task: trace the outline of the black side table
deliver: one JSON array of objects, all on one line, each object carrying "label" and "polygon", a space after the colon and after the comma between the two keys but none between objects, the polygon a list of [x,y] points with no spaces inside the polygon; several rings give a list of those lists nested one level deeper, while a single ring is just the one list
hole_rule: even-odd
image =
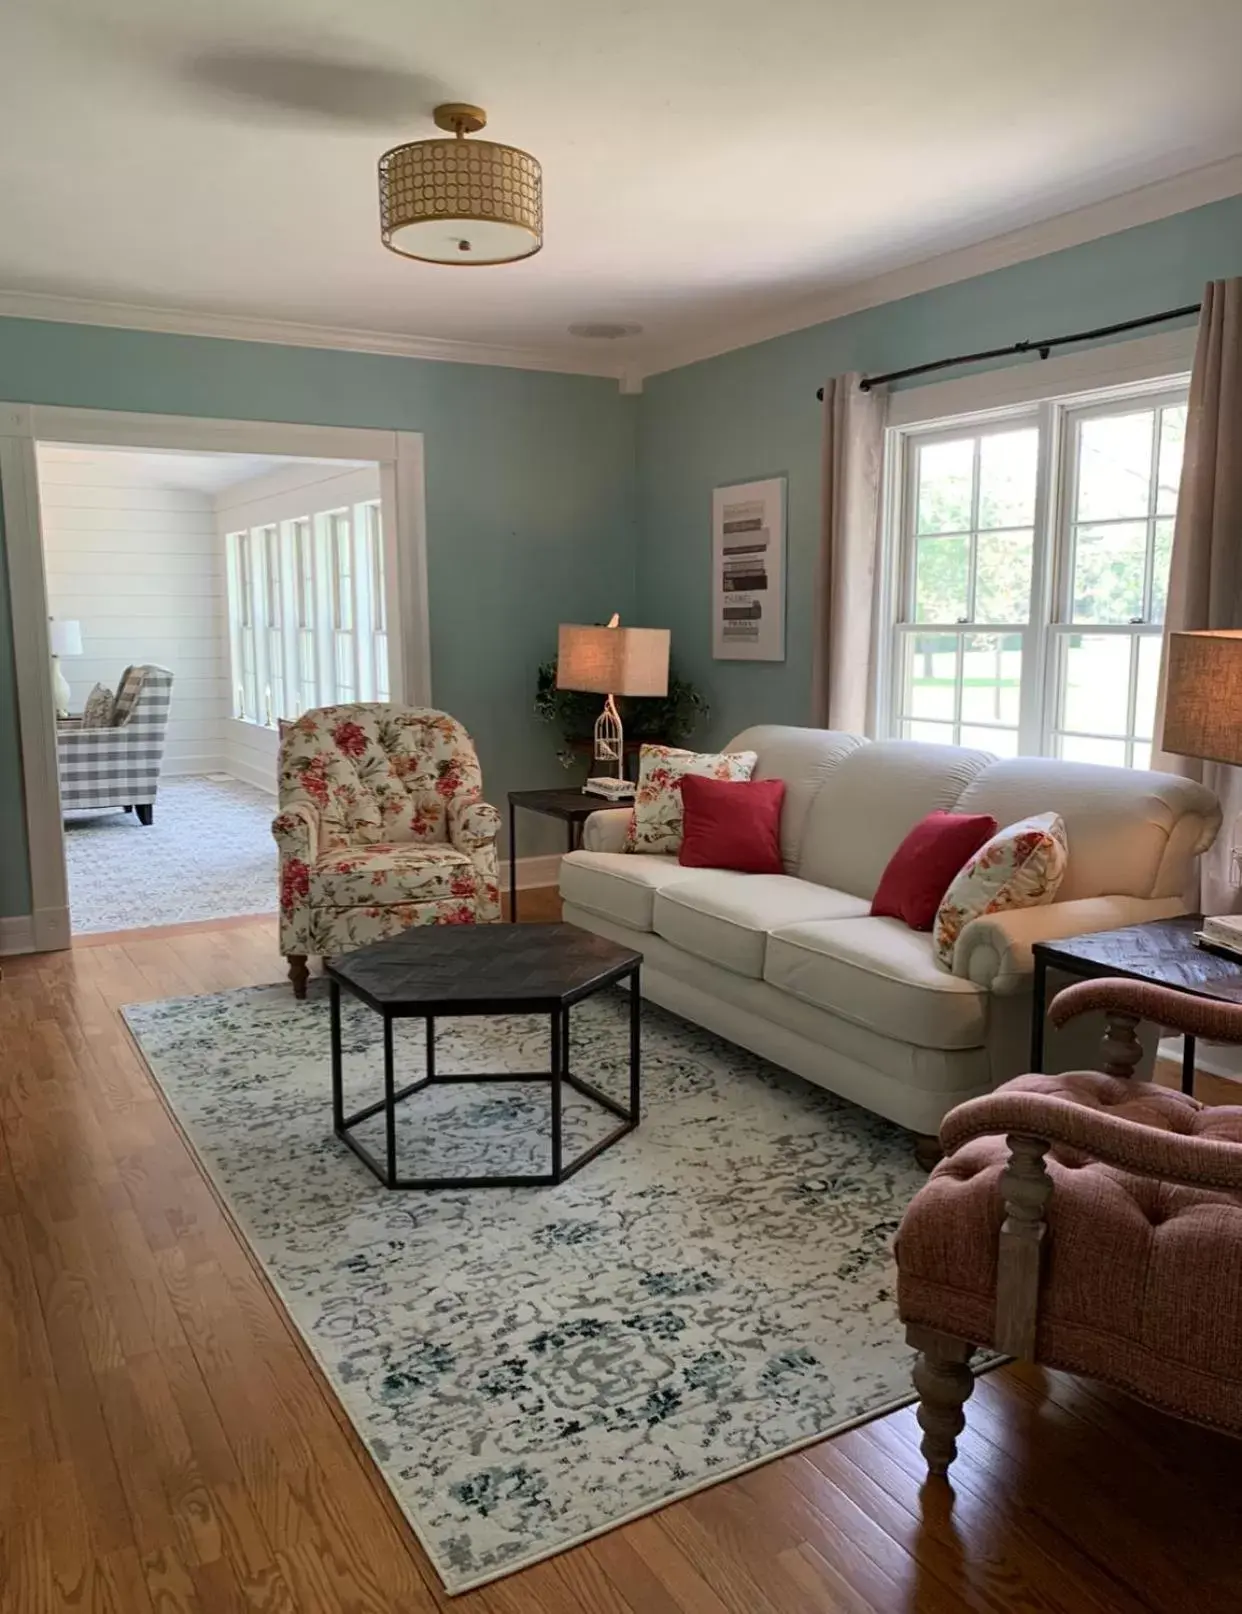
[{"label": "black side table", "polygon": [[627,806],[627,802],[615,803],[605,797],[575,789],[512,791],[508,793],[509,913],[510,922],[517,922],[517,894],[516,875],[517,855],[515,825],[516,808],[560,819],[567,824],[567,849],[573,852],[581,842],[581,827],[592,813],[618,806]]},{"label": "black side table", "polygon": [[[1189,915],[1033,945],[1034,972],[1032,1008],[1031,1071],[1042,1071],[1046,1000],[1046,977],[1049,967],[1081,979],[1120,977],[1161,985],[1195,995],[1242,1003],[1242,964],[1198,946],[1193,937],[1202,924],[1202,915]],[[1195,1068],[1195,1038],[1185,1036],[1182,1066],[1182,1092],[1193,1095]]]}]

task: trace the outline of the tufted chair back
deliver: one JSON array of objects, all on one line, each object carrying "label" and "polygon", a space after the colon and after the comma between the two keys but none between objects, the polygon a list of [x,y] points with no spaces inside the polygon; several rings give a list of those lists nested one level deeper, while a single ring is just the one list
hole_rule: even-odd
[{"label": "tufted chair back", "polygon": [[455,797],[481,797],[482,783],[478,759],[466,730],[454,718],[434,709],[370,703],[314,708],[283,729],[280,749],[279,800],[282,811],[300,800],[311,804],[319,818],[319,853],[376,843],[446,842],[448,802]]}]

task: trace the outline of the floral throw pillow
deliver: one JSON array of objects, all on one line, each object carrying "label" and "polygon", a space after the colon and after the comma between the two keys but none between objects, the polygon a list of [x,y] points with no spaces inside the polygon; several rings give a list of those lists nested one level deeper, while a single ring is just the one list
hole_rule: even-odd
[{"label": "floral throw pillow", "polygon": [[712,754],[703,754],[657,745],[643,745],[640,754],[639,775],[634,807],[624,849],[628,852],[676,856],[680,850],[683,832],[682,779],[690,775],[734,782],[748,782],[759,759],[754,751]]},{"label": "floral throw pillow", "polygon": [[974,854],[953,879],[940,904],[934,923],[934,948],[937,961],[951,971],[956,941],[967,923],[981,916],[1007,910],[1046,905],[1053,901],[1067,867],[1068,849],[1065,825],[1059,814],[1051,812],[1029,816],[998,831]]},{"label": "floral throw pillow", "polygon": [[105,686],[96,682],[87,698],[83,710],[81,728],[103,728],[111,726],[115,698],[113,692]]}]

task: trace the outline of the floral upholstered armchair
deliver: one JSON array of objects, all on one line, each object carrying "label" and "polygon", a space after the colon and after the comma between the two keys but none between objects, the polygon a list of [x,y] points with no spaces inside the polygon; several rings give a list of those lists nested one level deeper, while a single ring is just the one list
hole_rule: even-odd
[{"label": "floral upholstered armchair", "polygon": [[363,703],[313,709],[282,730],[279,769],[279,812],[272,826],[280,857],[280,944],[297,997],[305,996],[308,955],[335,956],[417,925],[488,922],[500,919],[496,842],[500,815],[481,798],[481,772],[471,739],[459,722],[439,710]]}]

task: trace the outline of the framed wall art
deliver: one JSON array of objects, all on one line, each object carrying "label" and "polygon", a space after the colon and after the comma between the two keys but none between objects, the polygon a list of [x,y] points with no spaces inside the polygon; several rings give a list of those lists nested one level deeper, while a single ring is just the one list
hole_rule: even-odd
[{"label": "framed wall art", "polygon": [[785,659],[785,541],[786,477],[721,486],[713,491],[712,545],[713,659],[780,661]]}]

